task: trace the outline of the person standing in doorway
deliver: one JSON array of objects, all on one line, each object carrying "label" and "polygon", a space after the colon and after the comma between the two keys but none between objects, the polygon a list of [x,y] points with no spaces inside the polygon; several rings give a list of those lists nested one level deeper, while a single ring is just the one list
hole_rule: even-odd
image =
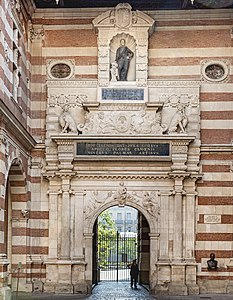
[{"label": "person standing in doorway", "polygon": [[120,42],[120,46],[117,50],[116,55],[116,60],[118,67],[118,81],[127,81],[127,77],[130,61],[134,55],[134,54],[125,44],[125,39],[121,39]]},{"label": "person standing in doorway", "polygon": [[135,287],[133,288],[137,289],[137,285],[139,272],[138,264],[136,263],[136,259],[134,259],[131,265],[130,270],[131,284],[131,288]]}]

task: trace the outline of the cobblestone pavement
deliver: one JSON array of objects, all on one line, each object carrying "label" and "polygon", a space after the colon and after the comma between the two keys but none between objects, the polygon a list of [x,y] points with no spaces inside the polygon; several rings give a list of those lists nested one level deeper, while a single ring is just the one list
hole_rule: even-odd
[{"label": "cobblestone pavement", "polygon": [[139,286],[137,290],[131,289],[128,282],[102,282],[96,286],[93,290],[92,295],[88,296],[73,295],[69,295],[63,294],[64,295],[46,294],[45,293],[39,294],[24,294],[20,293],[16,299],[16,295],[13,296],[13,300],[72,300],[76,299],[99,300],[228,300],[233,299],[233,295],[220,294],[210,295],[181,296],[151,296],[145,288]]}]

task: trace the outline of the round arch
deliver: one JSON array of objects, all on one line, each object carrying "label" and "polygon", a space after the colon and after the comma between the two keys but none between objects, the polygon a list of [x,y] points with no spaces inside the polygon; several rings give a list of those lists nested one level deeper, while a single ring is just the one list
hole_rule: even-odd
[{"label": "round arch", "polygon": [[[93,212],[92,216],[89,217],[88,220],[86,228],[87,229],[86,233],[90,235],[93,231],[94,225],[99,215],[105,210],[114,206],[119,206],[119,205],[118,201],[110,201],[112,202],[105,203]],[[128,201],[126,201],[125,206],[128,206],[136,209],[144,216],[148,223],[151,235],[152,234],[156,234],[157,232],[157,220],[151,221],[153,220],[147,210],[146,210],[140,205],[139,205],[136,203]]]},{"label": "round arch", "polygon": [[[12,160],[9,168],[6,173],[5,192],[5,214],[4,218],[5,222],[4,234],[5,244],[5,250],[9,264],[9,270],[13,270],[17,269],[18,264],[21,263],[23,269],[27,269],[27,251],[28,247],[27,242],[29,212],[28,203],[29,198],[27,181],[26,178],[26,174],[24,170],[23,164],[21,159],[15,157]],[[11,272],[8,280],[11,285],[13,290],[16,288],[17,280],[15,272]]]}]

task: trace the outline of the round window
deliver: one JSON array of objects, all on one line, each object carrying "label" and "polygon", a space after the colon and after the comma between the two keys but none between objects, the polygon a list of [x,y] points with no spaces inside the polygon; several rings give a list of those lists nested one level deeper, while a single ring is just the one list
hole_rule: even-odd
[{"label": "round window", "polygon": [[67,78],[71,73],[71,69],[69,65],[63,63],[60,63],[53,65],[50,71],[51,75],[55,78]]},{"label": "round window", "polygon": [[222,66],[219,64],[210,64],[212,65],[208,65],[205,69],[205,74],[209,79],[214,80],[219,80],[223,78],[225,74],[225,70],[224,70],[223,66]]}]

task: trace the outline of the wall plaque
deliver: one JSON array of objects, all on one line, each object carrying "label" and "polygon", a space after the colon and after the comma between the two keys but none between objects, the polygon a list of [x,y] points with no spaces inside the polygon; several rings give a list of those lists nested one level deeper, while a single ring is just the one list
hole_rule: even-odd
[{"label": "wall plaque", "polygon": [[94,156],[164,156],[162,157],[169,156],[170,143],[111,143],[89,142],[82,142],[77,144],[77,155]]},{"label": "wall plaque", "polygon": [[137,89],[133,88],[129,89],[125,88],[103,88],[102,91],[102,100],[144,100],[144,89]]}]

